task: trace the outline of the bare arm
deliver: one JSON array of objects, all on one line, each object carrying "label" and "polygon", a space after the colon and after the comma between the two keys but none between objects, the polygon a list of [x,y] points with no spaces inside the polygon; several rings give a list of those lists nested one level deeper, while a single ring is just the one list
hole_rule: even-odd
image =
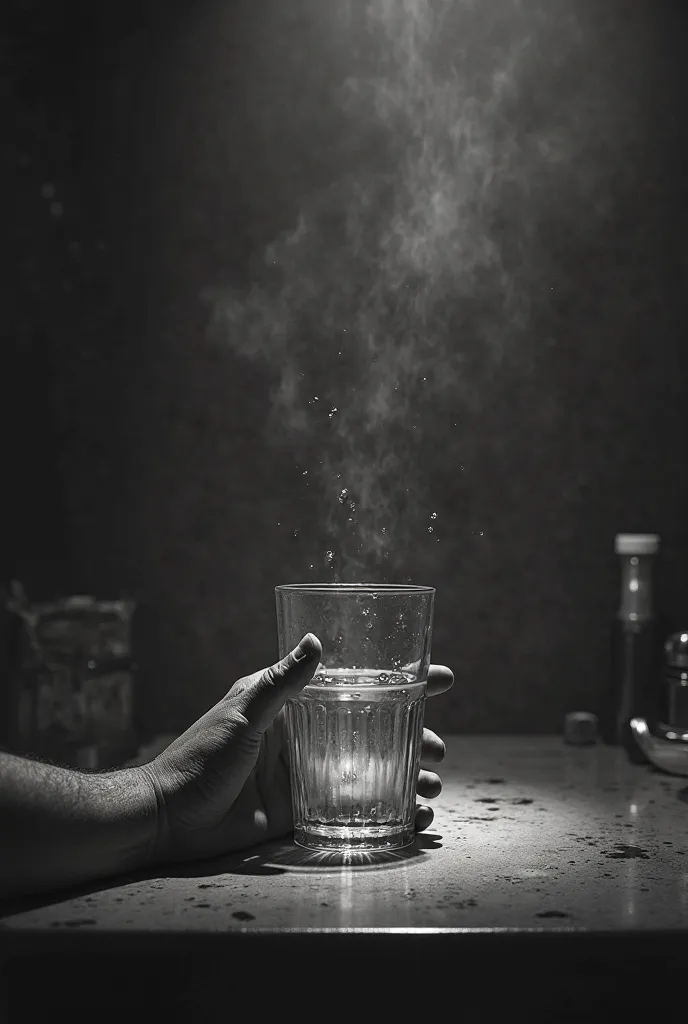
[{"label": "bare arm", "polygon": [[37,762],[0,752],[0,898],[84,883],[103,877],[141,868],[149,862],[156,839],[157,815],[155,796],[143,775],[136,769],[126,769],[105,774],[87,774]]}]

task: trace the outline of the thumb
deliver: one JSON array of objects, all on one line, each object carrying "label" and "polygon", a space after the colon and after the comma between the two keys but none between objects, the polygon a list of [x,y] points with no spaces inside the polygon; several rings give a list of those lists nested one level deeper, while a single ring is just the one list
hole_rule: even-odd
[{"label": "thumb", "polygon": [[238,712],[243,715],[250,729],[262,734],[284,705],[287,699],[296,695],[311,681],[318,666],[322,651],[321,643],[313,633],[307,633],[292,652],[280,661],[259,673],[250,676],[230,690],[228,696]]}]

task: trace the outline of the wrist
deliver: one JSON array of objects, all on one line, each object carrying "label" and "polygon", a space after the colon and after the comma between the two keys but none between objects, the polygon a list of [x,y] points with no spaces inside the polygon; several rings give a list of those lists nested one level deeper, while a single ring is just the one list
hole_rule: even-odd
[{"label": "wrist", "polygon": [[156,859],[158,840],[158,807],[155,793],[147,774],[139,767],[122,769],[107,775],[90,777],[97,792],[96,800],[104,826],[110,836],[113,856],[113,871],[123,872],[140,870],[149,867]]},{"label": "wrist", "polygon": [[145,850],[144,855],[146,865],[159,864],[168,859],[168,828],[163,789],[155,770],[154,763],[141,765],[131,770],[136,772],[137,799],[143,806],[147,828]]}]

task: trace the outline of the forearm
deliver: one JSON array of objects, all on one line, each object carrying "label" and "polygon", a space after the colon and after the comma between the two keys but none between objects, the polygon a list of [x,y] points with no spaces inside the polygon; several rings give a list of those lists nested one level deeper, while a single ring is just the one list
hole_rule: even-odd
[{"label": "forearm", "polygon": [[155,841],[157,813],[155,799],[143,775],[134,768],[103,774],[87,774],[24,759],[0,752],[0,897],[65,887],[140,868],[148,864]]}]

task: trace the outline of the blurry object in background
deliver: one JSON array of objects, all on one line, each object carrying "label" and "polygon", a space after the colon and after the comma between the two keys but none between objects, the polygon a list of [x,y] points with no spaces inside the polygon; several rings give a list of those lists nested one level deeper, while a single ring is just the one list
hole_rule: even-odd
[{"label": "blurry object in background", "polygon": [[677,733],[683,733],[688,732],[688,631],[683,631],[670,635],[664,645],[665,662],[664,677],[667,721],[666,728]]},{"label": "blurry object in background", "polygon": [[606,743],[623,746],[630,760],[637,763],[647,763],[647,757],[639,745],[631,728],[631,719],[637,717],[652,721],[656,721],[659,704],[659,635],[653,600],[653,578],[654,558],[659,548],[659,537],[655,534],[616,534],[615,551],[620,556],[621,570],[621,589],[619,610],[612,629],[612,649],[609,688],[603,723],[603,738]]},{"label": "blurry object in background", "polygon": [[588,745],[595,744],[597,740],[598,719],[595,714],[587,712],[571,712],[566,715],[564,725],[564,741],[571,745]]},{"label": "blurry object in background", "polygon": [[688,734],[671,731],[662,727],[663,736],[653,736],[645,719],[641,718],[632,718],[631,723],[631,729],[636,741],[645,754],[648,760],[658,769],[673,775],[688,776]]},{"label": "blurry object in background", "polygon": [[131,655],[131,619],[135,605],[129,600],[101,601],[89,596],[75,596],[47,603],[31,604],[20,584],[14,582],[6,605],[13,618],[10,630],[9,659],[9,724],[6,730],[8,746],[16,752],[50,760],[67,766],[91,770],[111,768],[134,756],[138,746],[134,735],[132,709],[134,668]]}]

